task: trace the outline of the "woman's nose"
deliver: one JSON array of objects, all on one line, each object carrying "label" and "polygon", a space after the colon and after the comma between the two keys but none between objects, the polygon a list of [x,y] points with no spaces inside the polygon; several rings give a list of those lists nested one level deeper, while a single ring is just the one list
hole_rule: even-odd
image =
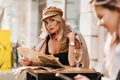
[{"label": "woman's nose", "polygon": [[101,27],[102,25],[103,27],[104,22],[102,18],[101,20],[99,20],[97,21],[97,25]]}]

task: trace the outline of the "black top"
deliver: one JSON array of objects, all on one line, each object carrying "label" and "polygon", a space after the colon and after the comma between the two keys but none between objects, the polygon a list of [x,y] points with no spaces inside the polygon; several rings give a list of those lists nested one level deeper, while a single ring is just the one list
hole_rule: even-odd
[{"label": "black top", "polygon": [[[54,54],[55,57],[59,58],[59,61],[64,65],[69,65],[68,58],[68,52],[64,52],[60,53]],[[48,42],[50,38],[50,36],[48,36],[46,40],[46,48],[45,53],[49,55],[50,55],[48,44]]]}]

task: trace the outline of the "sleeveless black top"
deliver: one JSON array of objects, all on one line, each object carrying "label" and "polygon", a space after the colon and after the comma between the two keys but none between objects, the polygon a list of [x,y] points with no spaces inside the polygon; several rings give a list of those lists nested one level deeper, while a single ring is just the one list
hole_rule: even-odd
[{"label": "sleeveless black top", "polygon": [[[59,58],[59,61],[64,65],[69,65],[68,58],[68,52],[61,52],[63,53],[54,54],[55,57]],[[48,44],[48,42],[50,38],[50,36],[48,36],[46,40],[46,48],[45,53],[49,55],[50,55]]]}]

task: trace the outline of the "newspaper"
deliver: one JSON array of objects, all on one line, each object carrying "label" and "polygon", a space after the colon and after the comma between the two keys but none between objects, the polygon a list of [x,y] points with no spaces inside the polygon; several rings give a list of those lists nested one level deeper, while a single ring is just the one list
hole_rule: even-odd
[{"label": "newspaper", "polygon": [[64,66],[57,58],[52,55],[40,55],[40,52],[35,51],[32,49],[22,47],[18,47],[17,49],[19,54],[20,54],[24,57],[33,62],[33,64],[31,65],[36,66],[45,66],[43,67],[47,66],[45,67],[59,68],[64,68]]}]

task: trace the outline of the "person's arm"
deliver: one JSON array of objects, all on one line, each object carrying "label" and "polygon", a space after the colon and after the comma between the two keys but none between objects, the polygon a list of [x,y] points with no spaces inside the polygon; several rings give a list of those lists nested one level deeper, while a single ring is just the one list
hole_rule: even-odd
[{"label": "person's arm", "polygon": [[75,38],[75,33],[74,32],[70,32],[70,34],[69,32],[67,36],[69,39],[69,46],[68,57],[69,65],[71,66],[75,66],[76,65],[76,61],[75,63],[73,52],[75,48],[80,48],[79,43]]},{"label": "person's arm", "polygon": [[47,42],[44,42],[42,47],[41,48],[39,52],[40,52],[40,55],[45,55],[46,43]]},{"label": "person's arm", "polygon": [[91,80],[86,77],[86,76],[78,74],[78,75],[74,77],[74,80]]}]

